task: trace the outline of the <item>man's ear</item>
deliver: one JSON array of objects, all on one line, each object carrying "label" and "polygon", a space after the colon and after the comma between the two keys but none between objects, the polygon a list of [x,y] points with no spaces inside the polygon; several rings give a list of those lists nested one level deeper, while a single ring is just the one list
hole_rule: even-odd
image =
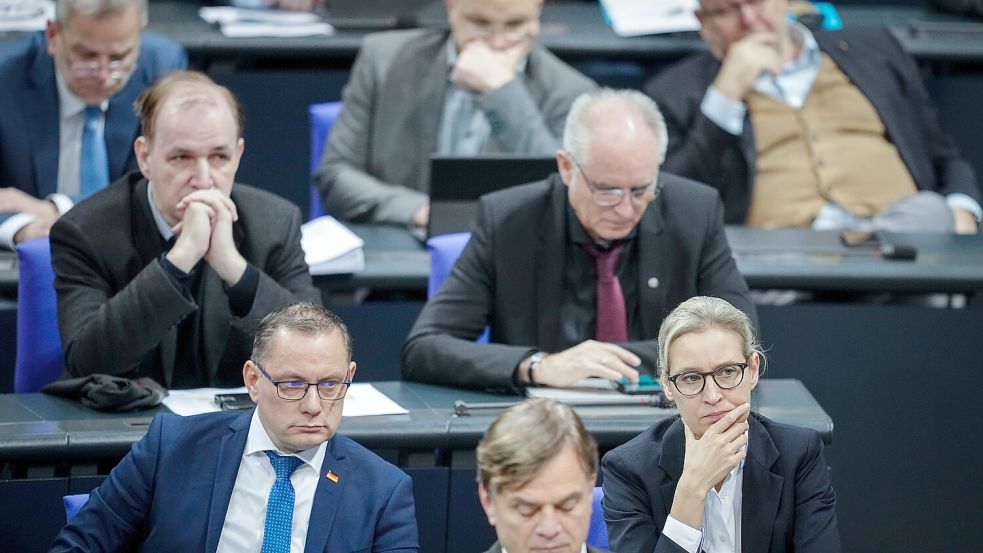
[{"label": "man's ear", "polygon": [[47,46],[47,53],[54,58],[55,55],[55,44],[58,39],[59,28],[57,22],[53,20],[48,20],[46,23],[45,34]]},{"label": "man's ear", "polygon": [[243,367],[243,378],[244,384],[253,402],[258,404],[258,393],[257,384],[259,376],[254,364],[251,360],[247,360]]},{"label": "man's ear", "polygon": [[482,483],[479,483],[479,497],[482,507],[491,526],[496,526],[496,519],[494,506],[492,500],[488,491]]}]

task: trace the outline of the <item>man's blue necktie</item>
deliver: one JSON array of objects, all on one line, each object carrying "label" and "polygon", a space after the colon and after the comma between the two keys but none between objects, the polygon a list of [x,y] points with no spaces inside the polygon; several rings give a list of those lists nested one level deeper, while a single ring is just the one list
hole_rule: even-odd
[{"label": "man's blue necktie", "polygon": [[267,449],[265,452],[269,459],[276,475],[275,480],[269,495],[262,549],[262,553],[289,553],[292,529],[292,519],[295,497],[294,489],[290,481],[291,474],[304,462],[295,456],[281,456]]},{"label": "man's blue necktie", "polygon": [[108,185],[109,181],[108,154],[101,120],[102,112],[98,106],[87,106],[84,111],[85,121],[82,137],[80,164],[80,189],[77,200],[84,199]]}]

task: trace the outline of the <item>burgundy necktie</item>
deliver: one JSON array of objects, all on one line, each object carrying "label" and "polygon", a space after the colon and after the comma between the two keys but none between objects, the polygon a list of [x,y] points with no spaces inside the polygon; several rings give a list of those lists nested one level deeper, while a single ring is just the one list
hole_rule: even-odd
[{"label": "burgundy necktie", "polygon": [[628,340],[627,318],[623,292],[617,274],[617,270],[621,254],[624,249],[625,244],[621,243],[607,250],[601,250],[592,244],[584,244],[585,249],[595,258],[597,275],[596,296],[595,339],[604,342],[624,342]]}]

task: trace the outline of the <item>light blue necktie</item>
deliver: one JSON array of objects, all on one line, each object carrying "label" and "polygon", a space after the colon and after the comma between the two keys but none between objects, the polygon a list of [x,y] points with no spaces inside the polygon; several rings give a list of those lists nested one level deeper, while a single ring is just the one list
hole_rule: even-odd
[{"label": "light blue necktie", "polygon": [[87,106],[84,111],[85,121],[82,138],[80,165],[80,190],[77,200],[81,200],[106,187],[109,182],[108,153],[101,121],[102,111],[98,106]]},{"label": "light blue necktie", "polygon": [[295,456],[281,456],[267,449],[265,452],[269,459],[276,475],[275,480],[269,495],[262,548],[262,553],[289,553],[292,529],[292,519],[295,497],[294,489],[290,481],[291,474],[304,462]]}]

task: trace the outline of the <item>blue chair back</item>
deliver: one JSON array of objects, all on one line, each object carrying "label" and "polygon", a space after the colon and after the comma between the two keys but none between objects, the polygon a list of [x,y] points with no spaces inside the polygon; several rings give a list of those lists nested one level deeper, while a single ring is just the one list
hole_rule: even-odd
[{"label": "blue chair back", "polygon": [[[450,273],[455,263],[472,235],[470,232],[463,232],[430,237],[427,241],[427,245],[430,255],[430,273],[428,279],[428,298],[433,297],[437,292],[443,282]],[[486,326],[485,332],[475,341],[479,343],[487,343],[489,339],[489,330]]]},{"label": "blue chair back", "polygon": [[326,214],[326,210],[322,202],[318,188],[312,177],[318,169],[323,155],[325,143],[330,131],[341,111],[342,104],[341,101],[313,104],[308,107],[310,134],[310,169],[311,181],[309,187],[310,200],[308,216],[308,221]]},{"label": "blue chair back", "polygon": [[601,500],[603,496],[603,492],[601,487],[595,487],[593,492],[591,517],[587,540],[587,545],[597,548],[607,550],[609,549],[608,534],[607,527],[603,517],[603,511],[601,505]]},{"label": "blue chair back", "polygon": [[88,493],[81,494],[67,495],[63,497],[64,506],[66,515],[66,522],[70,522],[82,508],[87,501],[89,497]]},{"label": "blue chair back", "polygon": [[55,292],[53,287],[54,275],[51,265],[49,240],[45,237],[23,242],[17,246],[19,269],[17,313],[17,349],[15,367],[14,391],[18,393],[36,392],[46,384],[53,381],[61,374],[64,365],[57,320],[57,309]]}]

